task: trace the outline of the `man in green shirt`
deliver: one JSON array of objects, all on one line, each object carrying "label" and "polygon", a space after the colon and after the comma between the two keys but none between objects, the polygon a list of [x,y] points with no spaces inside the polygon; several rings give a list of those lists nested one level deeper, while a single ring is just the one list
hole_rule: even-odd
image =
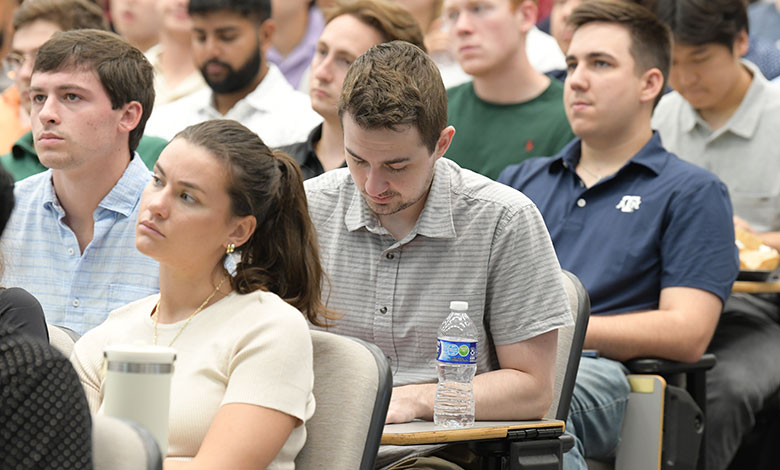
[{"label": "man in green shirt", "polygon": [[473,81],[447,90],[449,122],[457,131],[446,156],[462,166],[495,179],[506,166],[520,162],[530,157],[556,155],[574,136],[567,121],[562,102],[563,88],[561,83],[535,71],[529,62],[525,50],[526,35],[536,22],[537,8],[534,0],[485,0],[476,7],[468,0],[445,0],[445,17],[453,48],[462,69],[474,77]]}]

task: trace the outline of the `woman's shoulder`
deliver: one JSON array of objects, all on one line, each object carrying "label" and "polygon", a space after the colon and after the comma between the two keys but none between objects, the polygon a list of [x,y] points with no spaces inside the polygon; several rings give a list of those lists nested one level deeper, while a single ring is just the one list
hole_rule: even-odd
[{"label": "woman's shoulder", "polygon": [[232,312],[237,321],[246,322],[253,324],[266,324],[270,323],[284,328],[309,329],[304,314],[274,293],[260,290],[245,294],[234,294],[229,297],[230,302],[226,303],[223,308]]}]

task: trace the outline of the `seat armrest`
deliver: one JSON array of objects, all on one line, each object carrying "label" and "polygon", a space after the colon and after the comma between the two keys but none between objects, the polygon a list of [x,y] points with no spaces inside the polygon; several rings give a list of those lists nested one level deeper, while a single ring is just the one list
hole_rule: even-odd
[{"label": "seat armrest", "polygon": [[699,361],[692,363],[686,363],[657,358],[639,358],[627,361],[624,363],[631,373],[655,374],[663,375],[666,374],[676,374],[696,372],[704,372],[714,367],[716,360],[714,355],[709,353],[703,355]]}]

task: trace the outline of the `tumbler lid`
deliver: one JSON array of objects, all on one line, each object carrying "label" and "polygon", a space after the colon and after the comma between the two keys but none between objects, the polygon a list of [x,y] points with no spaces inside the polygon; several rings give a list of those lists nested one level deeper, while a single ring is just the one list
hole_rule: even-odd
[{"label": "tumbler lid", "polygon": [[172,364],[176,357],[176,350],[170,347],[156,345],[140,344],[121,344],[106,346],[104,350],[104,357],[110,362],[145,363],[152,363],[156,364],[167,363]]}]

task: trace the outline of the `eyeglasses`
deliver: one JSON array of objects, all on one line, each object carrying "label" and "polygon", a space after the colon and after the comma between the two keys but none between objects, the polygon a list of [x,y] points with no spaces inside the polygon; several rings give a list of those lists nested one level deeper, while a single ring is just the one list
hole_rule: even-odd
[{"label": "eyeglasses", "polygon": [[17,52],[11,52],[6,55],[2,62],[4,69],[9,77],[13,79],[16,73],[27,60],[34,61],[37,51],[33,51],[24,55]]}]

